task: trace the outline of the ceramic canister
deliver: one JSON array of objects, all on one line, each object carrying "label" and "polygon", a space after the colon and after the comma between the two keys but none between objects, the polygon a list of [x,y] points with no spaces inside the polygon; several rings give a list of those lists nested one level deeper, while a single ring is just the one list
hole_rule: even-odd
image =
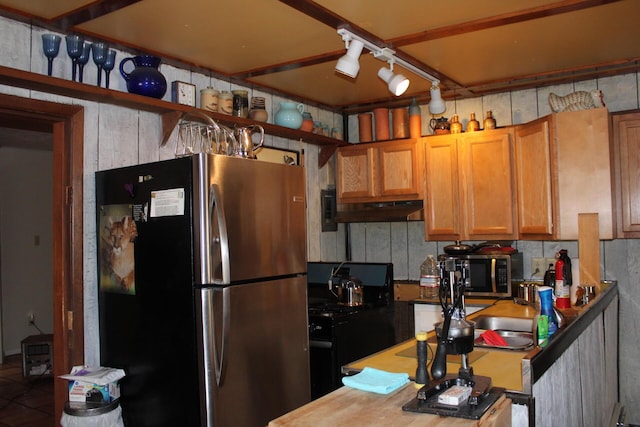
[{"label": "ceramic canister", "polygon": [[389,115],[389,108],[377,108],[373,110],[375,121],[375,140],[390,140]]},{"label": "ceramic canister", "polygon": [[224,114],[228,115],[232,115],[233,111],[233,96],[230,92],[226,91],[219,92],[218,101],[218,112]]},{"label": "ceramic canister", "polygon": [[372,142],[372,117],[371,113],[363,113],[358,115],[359,133],[359,142]]},{"label": "ceramic canister", "polygon": [[409,136],[408,119],[408,112],[407,108],[396,108],[392,110],[393,138],[397,139],[406,138]]},{"label": "ceramic canister", "polygon": [[201,94],[200,103],[202,109],[214,112],[218,112],[218,101],[219,91],[211,87],[206,88],[201,90]]}]

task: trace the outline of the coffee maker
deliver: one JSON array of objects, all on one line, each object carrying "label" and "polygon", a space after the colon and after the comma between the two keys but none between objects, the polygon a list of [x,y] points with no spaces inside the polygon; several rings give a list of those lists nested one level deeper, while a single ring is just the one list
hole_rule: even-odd
[{"label": "coffee maker", "polygon": [[[437,339],[437,347],[431,368],[432,381],[421,388],[414,399],[403,406],[403,410],[474,419],[479,419],[489,407],[493,406],[505,389],[492,387],[491,377],[474,375],[473,369],[469,364],[468,354],[474,350],[474,330],[475,322],[466,319],[464,290],[470,285],[470,266],[468,260],[451,257],[441,257],[438,262],[439,276],[439,298],[443,311],[443,321],[435,324]],[[457,374],[446,374],[446,357],[448,355],[461,355],[461,366]],[[447,399],[442,398],[447,394]]]}]

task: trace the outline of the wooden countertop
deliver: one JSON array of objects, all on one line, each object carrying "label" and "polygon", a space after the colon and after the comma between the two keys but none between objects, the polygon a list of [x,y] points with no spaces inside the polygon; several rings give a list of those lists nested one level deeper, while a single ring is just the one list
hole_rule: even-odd
[{"label": "wooden countertop", "polygon": [[412,381],[404,387],[389,394],[385,395],[362,391],[344,386],[335,391],[305,405],[270,422],[267,427],[331,427],[345,425],[352,427],[387,426],[436,426],[459,427],[477,427],[485,424],[489,418],[495,414],[492,426],[511,426],[511,401],[503,396],[490,408],[480,420],[474,420],[403,411],[401,407],[415,397],[418,389]]},{"label": "wooden countertop", "polygon": [[[522,360],[529,352],[483,348],[477,349],[469,355],[474,374],[491,377],[494,386],[504,388],[509,391],[523,392]],[[416,346],[416,339],[411,339],[404,342],[344,366],[342,372],[359,371],[367,366],[390,372],[407,372],[413,379],[417,365],[417,360],[415,356],[407,356]],[[494,315],[534,319],[536,312],[534,307],[513,304],[513,300],[500,300],[480,311],[468,316],[470,320],[480,315]],[[460,356],[447,356],[447,373],[457,373],[460,367]],[[435,344],[430,344],[431,348],[435,355]]]}]

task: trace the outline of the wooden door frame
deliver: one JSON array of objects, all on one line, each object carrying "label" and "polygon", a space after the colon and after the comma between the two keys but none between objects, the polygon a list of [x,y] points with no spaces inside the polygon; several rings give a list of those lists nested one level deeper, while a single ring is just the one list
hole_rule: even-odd
[{"label": "wooden door frame", "polygon": [[0,94],[0,114],[3,118],[2,126],[51,132],[53,136],[52,159],[53,163],[52,186],[53,202],[52,206],[53,246],[53,327],[54,331],[53,362],[56,426],[68,397],[67,381],[57,377],[67,373],[73,365],[84,364],[83,257],[83,167],[84,109],[77,105],[62,104],[9,95]]}]

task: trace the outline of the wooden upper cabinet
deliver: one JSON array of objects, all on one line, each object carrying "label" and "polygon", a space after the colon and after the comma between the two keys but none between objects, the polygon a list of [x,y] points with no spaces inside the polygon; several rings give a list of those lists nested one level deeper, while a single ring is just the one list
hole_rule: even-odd
[{"label": "wooden upper cabinet", "polygon": [[612,181],[609,130],[609,115],[605,108],[553,114],[526,124],[516,126],[515,131],[517,199],[519,238],[527,240],[578,240],[578,213],[599,213],[599,239],[609,239],[613,238],[613,224]]},{"label": "wooden upper cabinet", "polygon": [[513,145],[511,128],[465,134],[448,135],[424,138],[426,175],[425,210],[425,235],[428,240],[459,239],[481,240],[486,239],[513,239],[517,233],[514,200],[514,181],[512,169],[513,155]]},{"label": "wooden upper cabinet", "polygon": [[609,113],[606,107],[581,111],[560,113],[552,115],[554,127],[551,133],[554,139],[556,155],[555,173],[557,181],[555,189],[554,202],[557,207],[557,215],[558,221],[554,230],[554,238],[558,240],[578,240],[578,213],[599,213],[599,239],[610,239],[614,238],[613,191],[611,162]]},{"label": "wooden upper cabinet", "polygon": [[426,179],[424,204],[425,214],[425,235],[428,240],[458,240],[463,238],[463,234],[460,205],[460,183],[458,165],[458,145],[456,137],[446,136],[436,136],[424,138]]},{"label": "wooden upper cabinet", "polygon": [[422,198],[422,189],[423,185],[421,160],[422,156],[417,140],[413,139],[361,144],[339,148],[337,154],[337,193],[338,203],[354,203],[417,200]]},{"label": "wooden upper cabinet", "polygon": [[344,203],[349,200],[360,200],[374,197],[374,178],[377,173],[375,158],[375,150],[370,146],[351,146],[339,148],[337,155],[337,163],[336,167],[337,171],[337,198],[339,203]]},{"label": "wooden upper cabinet", "polygon": [[553,234],[553,225],[552,170],[555,166],[555,156],[551,155],[550,117],[547,116],[529,123],[515,127],[515,172],[517,191],[517,208],[520,237],[524,239],[551,238]]},{"label": "wooden upper cabinet", "polygon": [[640,238],[640,112],[633,113],[614,114],[612,118],[614,150],[613,156],[616,187],[616,196],[617,223],[616,238]]}]

